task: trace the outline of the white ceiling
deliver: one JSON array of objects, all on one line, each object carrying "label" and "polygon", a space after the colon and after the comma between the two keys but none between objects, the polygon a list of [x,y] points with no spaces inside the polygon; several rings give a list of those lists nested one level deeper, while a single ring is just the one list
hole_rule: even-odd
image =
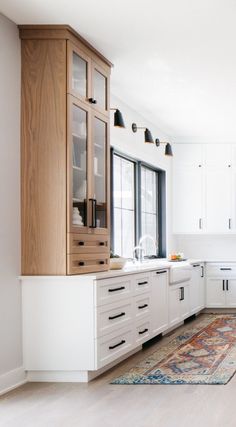
[{"label": "white ceiling", "polygon": [[236,0],[230,0],[59,0],[0,0],[0,11],[18,24],[69,24],[89,41],[115,64],[112,76],[112,92],[147,118],[170,137],[171,141],[186,142],[236,142]]}]

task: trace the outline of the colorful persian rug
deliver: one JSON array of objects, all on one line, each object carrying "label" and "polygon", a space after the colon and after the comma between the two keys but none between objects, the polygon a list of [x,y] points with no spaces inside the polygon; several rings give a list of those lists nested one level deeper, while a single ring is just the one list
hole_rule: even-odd
[{"label": "colorful persian rug", "polygon": [[235,373],[236,369],[236,315],[209,315],[192,327],[189,323],[181,334],[175,333],[170,337],[170,341],[162,346],[156,351],[127,372],[121,376],[112,381],[112,384],[226,384],[232,377]]}]

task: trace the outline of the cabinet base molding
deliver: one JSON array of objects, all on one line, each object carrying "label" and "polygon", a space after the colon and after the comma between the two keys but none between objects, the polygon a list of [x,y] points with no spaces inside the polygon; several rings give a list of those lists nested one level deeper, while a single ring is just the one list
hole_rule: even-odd
[{"label": "cabinet base molding", "polygon": [[118,359],[102,368],[95,371],[58,371],[54,370],[40,371],[26,371],[26,382],[71,382],[86,383],[93,380],[97,377],[110,369],[119,363],[143,349],[141,345],[140,346],[122,356]]},{"label": "cabinet base molding", "polygon": [[9,371],[5,373],[0,376],[0,395],[4,394],[22,385],[27,382],[25,371],[23,367],[20,367],[13,370]]},{"label": "cabinet base molding", "polygon": [[210,313],[215,314],[233,314],[235,313],[236,315],[236,308],[205,308],[203,311],[203,313],[212,314]]}]

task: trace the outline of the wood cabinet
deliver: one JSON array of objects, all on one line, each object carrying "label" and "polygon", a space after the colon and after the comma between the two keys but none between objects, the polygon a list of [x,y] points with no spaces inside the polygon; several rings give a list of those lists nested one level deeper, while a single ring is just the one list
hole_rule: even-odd
[{"label": "wood cabinet", "polygon": [[22,46],[22,128],[21,138],[22,160],[21,168],[22,208],[22,275],[55,275],[76,274],[107,270],[109,266],[110,214],[109,175],[110,166],[109,151],[109,92],[111,63],[68,26],[20,26],[20,34]]},{"label": "wood cabinet", "polygon": [[236,184],[235,175],[236,165],[233,146],[229,144],[176,144],[175,149],[176,155],[174,159],[173,186],[173,230],[176,234],[180,233],[187,234],[220,233],[231,234],[236,232],[236,215],[235,202]]}]

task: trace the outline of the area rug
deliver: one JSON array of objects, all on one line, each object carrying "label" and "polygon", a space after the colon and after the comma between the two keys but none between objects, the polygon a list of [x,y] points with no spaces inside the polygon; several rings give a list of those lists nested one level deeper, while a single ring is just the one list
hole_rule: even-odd
[{"label": "area rug", "polygon": [[111,384],[227,384],[235,373],[236,369],[236,315],[209,315],[200,322],[192,326],[189,323],[183,330],[182,334],[175,333],[170,339],[170,341],[162,346],[156,351],[127,372],[123,375],[113,380]]}]

